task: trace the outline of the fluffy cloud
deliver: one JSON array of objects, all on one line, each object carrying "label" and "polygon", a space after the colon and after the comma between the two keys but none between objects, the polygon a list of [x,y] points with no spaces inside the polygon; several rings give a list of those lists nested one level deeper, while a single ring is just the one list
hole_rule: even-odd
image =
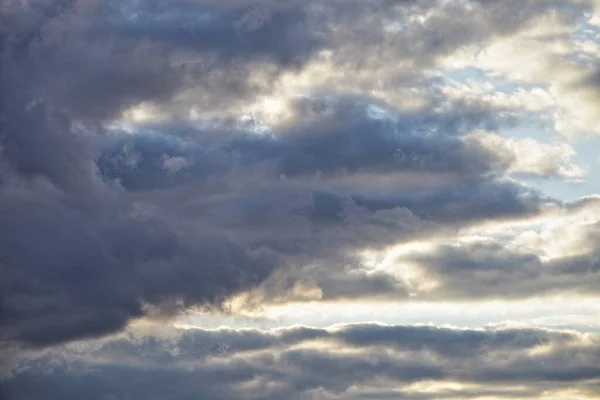
[{"label": "fluffy cloud", "polygon": [[469,66],[507,80],[510,84],[532,86],[545,93],[545,103],[556,130],[569,138],[584,134],[598,134],[597,123],[597,87],[595,83],[596,43],[594,30],[587,29],[591,26],[589,17],[594,5],[594,1],[578,1],[563,9],[548,9],[535,15],[527,24],[523,24],[521,28],[487,43],[466,48],[447,57],[442,64],[452,68]]},{"label": "fluffy cloud", "polygon": [[477,131],[466,137],[467,142],[479,145],[498,157],[508,166],[507,171],[513,173],[545,177],[556,176],[568,179],[576,179],[582,177],[584,172],[582,168],[572,163],[571,159],[575,154],[573,147],[564,143],[547,144],[538,142],[530,138],[520,139],[507,139],[499,135]]}]

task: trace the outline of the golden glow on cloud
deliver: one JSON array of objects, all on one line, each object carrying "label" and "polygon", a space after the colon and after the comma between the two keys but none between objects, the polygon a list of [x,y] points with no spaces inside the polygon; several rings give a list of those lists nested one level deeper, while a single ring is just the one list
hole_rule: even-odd
[{"label": "golden glow on cloud", "polygon": [[518,96],[508,102],[501,97],[488,97],[489,102],[498,106],[520,107],[525,109],[541,111],[545,109],[556,108],[554,115],[555,128],[567,137],[572,138],[579,134],[586,133],[600,134],[598,112],[600,106],[594,89],[580,84],[590,71],[583,63],[572,62],[567,63],[562,60],[578,51],[595,54],[597,46],[590,43],[576,41],[571,38],[572,26],[560,18],[560,14],[552,11],[535,19],[526,27],[512,35],[500,38],[482,46],[461,49],[445,58],[441,64],[448,68],[476,67],[492,75],[502,77],[515,84],[526,84],[539,86],[527,95],[527,91],[517,91]]},{"label": "golden glow on cloud", "polygon": [[161,122],[169,119],[169,115],[162,110],[157,105],[148,103],[141,103],[124,111],[121,120],[122,123],[137,124],[143,124]]},{"label": "golden glow on cloud", "polygon": [[[0,205],[10,211],[0,213],[0,304],[8,306],[8,318],[0,318],[0,352],[6,340],[22,343],[25,358],[37,352],[45,357],[28,366],[17,365],[22,393],[36,398],[27,382],[39,372],[52,388],[63,390],[61,379],[77,382],[99,396],[123,397],[117,390],[133,383],[141,398],[164,397],[253,398],[343,399],[386,398],[591,400],[600,390],[600,370],[594,366],[600,354],[600,195],[569,202],[565,199],[599,190],[585,135],[600,136],[600,0],[412,1],[259,1],[199,0],[164,8],[154,2],[96,0],[98,15],[80,1],[66,7],[8,0],[10,37],[0,55],[7,65],[0,103],[9,106],[7,131],[0,132]],[[578,185],[573,195],[555,194]],[[100,32],[114,29],[106,42]],[[173,382],[166,397],[158,392]],[[94,391],[97,382],[111,388]]]},{"label": "golden glow on cloud", "polygon": [[274,328],[297,324],[321,327],[332,326],[342,320],[348,322],[377,322],[391,324],[430,324],[464,327],[500,326],[507,327],[523,327],[534,326],[554,328],[572,327],[581,331],[600,332],[600,322],[597,317],[600,313],[600,300],[596,297],[570,296],[550,296],[523,300],[506,301],[448,302],[439,301],[433,302],[416,301],[404,302],[359,301],[294,303],[267,305],[254,309],[242,308],[234,319],[226,315],[193,313],[180,317],[179,323],[195,326],[214,328],[232,326],[249,326],[261,328]]},{"label": "golden glow on cloud", "polygon": [[572,164],[571,159],[576,153],[572,146],[565,143],[542,143],[531,138],[516,139],[503,137],[500,135],[480,130],[476,130],[465,137],[466,144],[479,145],[508,164],[507,172],[514,173],[530,174],[536,176],[556,176],[567,179],[574,180],[580,178],[584,175],[584,171],[581,167]]}]

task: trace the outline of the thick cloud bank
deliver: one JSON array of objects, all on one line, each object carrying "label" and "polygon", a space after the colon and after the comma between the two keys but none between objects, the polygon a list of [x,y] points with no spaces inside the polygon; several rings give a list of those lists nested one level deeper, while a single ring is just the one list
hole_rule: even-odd
[{"label": "thick cloud bank", "polygon": [[425,303],[436,306],[575,297],[597,299],[600,294],[600,228],[597,170],[599,17],[597,1],[383,0],[348,1],[190,0],[165,1],[51,0],[5,0],[0,9],[0,343],[15,356],[4,381],[9,398],[287,398],[291,399],[378,398],[541,398],[578,386],[577,399],[598,395],[598,338],[593,334],[529,328],[506,330],[460,330],[430,327],[347,325],[329,329],[291,327],[271,332],[255,330],[171,331],[177,339],[123,339],[133,324],[149,320],[167,325],[186,312],[269,318],[269,311],[318,303],[350,310],[357,305]]},{"label": "thick cloud bank", "polygon": [[[600,348],[599,335],[535,329],[506,329],[464,330],[423,326],[395,326],[371,324],[360,324],[324,329],[296,326],[272,331],[248,330],[192,330],[163,332],[162,336],[131,335],[81,346],[67,346],[33,359],[24,360],[6,386],[8,395],[26,399],[42,397],[50,399],[77,398],[84,395],[92,399],[142,397],[151,398],[232,398],[292,399],[451,398],[473,398],[484,396],[503,398],[540,398],[545,395],[560,397],[570,386],[579,388],[572,395],[598,395]],[[36,381],[33,388],[28,382]]]}]

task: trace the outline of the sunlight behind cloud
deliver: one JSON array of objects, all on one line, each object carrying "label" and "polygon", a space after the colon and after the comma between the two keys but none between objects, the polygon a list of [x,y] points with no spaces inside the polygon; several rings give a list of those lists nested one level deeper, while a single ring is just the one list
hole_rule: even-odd
[{"label": "sunlight behind cloud", "polygon": [[1,400],[62,399],[348,400],[435,399],[460,400],[591,400],[600,396],[600,185],[598,155],[600,143],[600,0],[173,0],[55,0],[33,1],[5,0],[0,7],[0,283],[0,396]]}]

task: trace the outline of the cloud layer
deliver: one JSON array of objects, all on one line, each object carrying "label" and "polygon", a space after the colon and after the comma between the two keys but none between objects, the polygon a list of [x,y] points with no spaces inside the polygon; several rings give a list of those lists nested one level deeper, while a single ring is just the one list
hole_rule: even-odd
[{"label": "cloud layer", "polygon": [[[167,325],[184,313],[263,317],[279,307],[324,304],[350,309],[358,304],[470,304],[570,297],[598,299],[600,283],[597,159],[598,112],[598,1],[385,0],[345,1],[194,0],[160,1],[51,0],[29,1],[6,0],[0,8],[0,339],[3,349],[15,348],[6,386],[11,399],[81,397],[92,386],[98,398],[320,398],[540,398],[579,386],[578,398],[598,396],[598,337],[573,331],[550,331],[542,328],[472,331],[430,327],[347,325],[327,329],[290,327],[272,332],[253,330],[171,332],[177,339],[100,339],[108,335],[122,334],[141,321]],[[198,348],[223,346],[228,350],[210,357]],[[567,192],[574,187],[588,196],[574,200]],[[164,382],[176,382],[167,394]],[[36,389],[26,383],[38,378]]]},{"label": "cloud layer", "polygon": [[[20,398],[71,398],[87,393],[92,399],[110,397],[120,399],[134,396],[190,398],[286,398],[301,399],[346,398],[357,399],[402,397],[407,399],[438,398],[474,398],[478,396],[493,396],[499,398],[539,398],[556,396],[573,385],[579,388],[573,395],[598,395],[600,349],[597,335],[535,329],[508,329],[464,330],[426,326],[391,326],[372,324],[359,324],[320,329],[297,326],[271,331],[249,330],[194,330],[163,332],[162,336],[131,335],[81,346],[68,346],[22,362],[7,386],[8,394]],[[32,388],[28,382],[33,378],[38,383]]]}]

